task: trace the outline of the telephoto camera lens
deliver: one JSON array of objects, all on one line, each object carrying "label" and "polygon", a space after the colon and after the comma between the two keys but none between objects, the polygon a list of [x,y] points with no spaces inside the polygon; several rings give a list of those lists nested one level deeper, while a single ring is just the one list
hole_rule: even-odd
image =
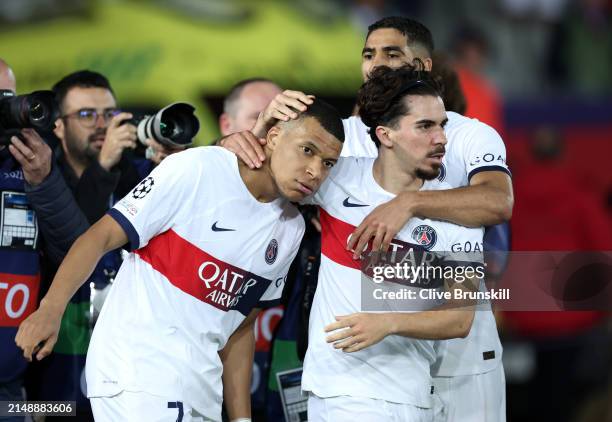
[{"label": "telephoto camera lens", "polygon": [[146,139],[150,138],[167,147],[172,148],[187,146],[193,143],[193,139],[199,130],[199,121],[194,114],[195,108],[189,104],[178,102],[167,106],[155,114],[150,116],[146,116],[137,123],[137,136],[141,143],[145,144]]},{"label": "telephoto camera lens", "polygon": [[0,145],[4,145],[9,144],[11,136],[15,136],[24,128],[32,128],[41,131],[50,131],[54,128],[55,122],[60,113],[53,91],[36,91],[26,95],[15,96],[11,90],[0,90]]},{"label": "telephoto camera lens", "polygon": [[33,103],[29,111],[30,117],[30,121],[38,122],[39,121],[43,120],[45,116],[45,109],[43,104],[36,102],[38,103]]}]

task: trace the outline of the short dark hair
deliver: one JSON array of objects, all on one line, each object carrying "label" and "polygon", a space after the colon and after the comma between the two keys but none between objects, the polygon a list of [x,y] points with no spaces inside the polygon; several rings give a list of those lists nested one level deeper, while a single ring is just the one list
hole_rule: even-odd
[{"label": "short dark hair", "polygon": [[419,22],[409,18],[396,16],[392,16],[390,17],[386,17],[379,20],[369,26],[366,38],[367,39],[373,31],[380,29],[387,28],[395,29],[406,36],[408,45],[416,45],[425,49],[430,56],[433,54],[434,48],[434,43],[432,33],[426,26]]},{"label": "short dark hair", "polygon": [[422,63],[420,67],[412,64],[407,64],[395,69],[384,66],[380,66],[374,69],[369,78],[361,87],[358,93],[357,102],[361,119],[368,128],[372,139],[378,148],[381,143],[375,132],[377,126],[382,126],[396,127],[400,118],[407,115],[411,112],[403,98],[409,95],[439,97],[441,90],[441,86],[438,80],[433,78],[429,72],[423,70]]},{"label": "short dark hair", "polygon": [[223,113],[229,113],[235,102],[239,99],[242,92],[246,86],[252,83],[263,82],[272,84],[281,87],[276,83],[269,79],[261,77],[255,77],[242,80],[233,85],[230,89],[224,100],[223,107]]},{"label": "short dark hair", "polygon": [[111,92],[112,95],[115,96],[108,79],[100,73],[88,70],[81,70],[71,73],[63,78],[53,86],[52,90],[55,94],[56,99],[61,108],[63,106],[63,102],[69,90],[76,87],[83,88],[104,88]]},{"label": "short dark hair", "polygon": [[317,121],[323,128],[325,130],[341,142],[344,142],[345,134],[341,116],[337,109],[328,103],[318,98],[314,98],[312,104],[308,105],[306,111],[300,113],[298,121],[307,117],[311,117]]}]

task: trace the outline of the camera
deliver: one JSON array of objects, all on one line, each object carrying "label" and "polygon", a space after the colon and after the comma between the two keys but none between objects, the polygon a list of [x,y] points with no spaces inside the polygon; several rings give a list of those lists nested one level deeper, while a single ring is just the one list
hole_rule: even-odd
[{"label": "camera", "polygon": [[194,114],[195,108],[187,103],[178,102],[168,105],[153,115],[133,119],[128,122],[137,126],[137,136],[141,143],[145,144],[146,139],[150,138],[167,147],[172,148],[190,145],[199,130],[199,121]]},{"label": "camera", "polygon": [[11,90],[0,90],[0,145],[8,145],[12,136],[17,136],[22,128],[31,128],[41,131],[50,131],[54,128],[55,122],[60,113],[53,91],[35,91],[29,94],[16,96]]}]

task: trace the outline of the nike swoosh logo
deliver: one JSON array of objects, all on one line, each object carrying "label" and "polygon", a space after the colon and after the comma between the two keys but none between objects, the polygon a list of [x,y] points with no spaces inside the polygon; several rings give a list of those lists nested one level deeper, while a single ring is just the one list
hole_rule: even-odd
[{"label": "nike swoosh logo", "polygon": [[211,227],[212,231],[218,232],[235,231],[237,231],[234,229],[222,228],[217,226],[217,223],[219,222],[215,222]]},{"label": "nike swoosh logo", "polygon": [[346,207],[366,207],[370,205],[364,204],[358,204],[349,202],[349,198],[351,197],[347,197],[343,202],[343,205]]}]

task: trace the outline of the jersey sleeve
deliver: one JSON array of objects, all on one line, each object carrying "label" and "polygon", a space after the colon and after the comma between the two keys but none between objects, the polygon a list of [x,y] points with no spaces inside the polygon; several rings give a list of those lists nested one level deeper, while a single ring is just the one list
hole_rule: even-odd
[{"label": "jersey sleeve", "polygon": [[374,158],[378,156],[378,151],[369,133],[369,129],[365,126],[359,117],[355,116],[352,116],[346,119],[342,119],[345,135],[343,146],[341,153],[341,157],[357,157]]},{"label": "jersey sleeve", "polygon": [[465,164],[468,181],[477,173],[485,171],[501,171],[511,176],[510,171],[506,163],[506,151],[504,143],[497,131],[489,126],[479,122],[474,131],[468,135],[463,152],[463,156]]},{"label": "jersey sleeve", "polygon": [[329,190],[329,188],[332,183],[331,177],[328,177],[314,194],[306,198],[306,201],[303,201],[303,204],[320,206],[324,203],[326,194]]},{"label": "jersey sleeve", "polygon": [[169,156],[112,208],[107,213],[121,226],[128,236],[130,251],[146,246],[149,240],[158,234],[166,231],[172,227],[183,207],[185,207],[194,190],[195,177],[194,168],[198,165],[188,151]]},{"label": "jersey sleeve", "polygon": [[447,242],[443,259],[445,266],[454,267],[455,280],[462,283],[466,277],[473,277],[482,282],[485,272],[483,250],[483,228],[469,228],[461,226],[454,226],[447,234]]},{"label": "jersey sleeve", "polygon": [[299,250],[305,229],[305,224],[303,219],[301,216],[297,219],[298,223],[298,226],[296,230],[296,235],[291,246],[291,251],[288,256],[282,267],[280,267],[277,276],[272,279],[272,282],[266,290],[255,307],[260,308],[268,308],[279,305],[283,290],[291,264],[292,264]]}]

